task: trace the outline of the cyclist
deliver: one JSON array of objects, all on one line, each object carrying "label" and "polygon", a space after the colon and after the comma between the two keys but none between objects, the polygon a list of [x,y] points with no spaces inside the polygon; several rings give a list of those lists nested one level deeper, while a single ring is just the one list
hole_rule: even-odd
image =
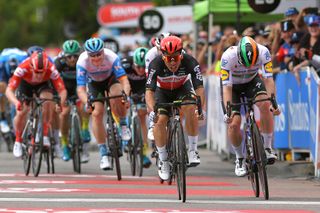
[{"label": "cyclist", "polygon": [[[18,66],[9,82],[8,87],[6,91],[6,95],[10,102],[16,106],[17,113],[14,119],[14,123],[16,134],[16,139],[13,150],[14,157],[22,157],[22,138],[21,138],[23,129],[26,121],[29,109],[27,103],[21,103],[15,95],[16,88],[18,89],[18,93],[23,94],[31,98],[35,92],[40,98],[52,98],[52,88],[50,82],[51,81],[61,97],[61,106],[66,102],[66,91],[62,80],[53,63],[50,62],[48,57],[45,52],[34,52],[30,57],[25,60]],[[45,146],[50,146],[50,142],[48,135],[49,125],[51,121],[53,108],[54,106],[52,102],[44,102],[43,107],[43,142]],[[57,107],[59,111],[62,108]]]},{"label": "cyclist", "polygon": [[[133,56],[126,57],[121,60],[122,65],[125,70],[129,80],[131,88],[131,94],[144,95],[145,93],[146,76],[145,73],[145,56],[149,49],[142,47],[135,49]],[[141,124],[143,140],[144,145],[143,150],[143,167],[148,168],[151,164],[150,159],[146,156],[148,147],[147,134],[146,118],[147,112],[146,108],[140,104],[145,104],[145,102],[141,102],[139,99],[138,103],[138,113]]]},{"label": "cyclist", "polygon": [[[175,36],[169,36],[163,39],[162,39],[160,44],[161,56],[158,56],[150,63],[148,76],[146,84],[146,102],[149,111],[154,111],[155,102],[160,103],[165,103],[174,101],[179,99],[194,98],[196,94],[200,96],[204,108],[204,97],[203,80],[198,62],[191,56],[182,52],[182,43],[181,39]],[[163,181],[169,179],[171,169],[167,157],[168,154],[166,149],[167,139],[166,128],[169,117],[169,109],[161,109],[158,110],[159,116],[154,127],[155,142],[159,156],[158,174]],[[190,166],[195,166],[201,163],[197,149],[198,135],[198,118],[196,112],[196,106],[191,105],[181,107],[186,119],[186,131],[188,136],[189,144],[188,157]]]},{"label": "cyclist", "polygon": [[[57,69],[60,73],[65,85],[67,92],[68,99],[69,98],[77,95],[76,88],[77,88],[76,75],[76,64],[79,56],[81,52],[81,47],[78,41],[74,40],[66,40],[62,46],[62,50],[63,50],[55,60],[54,62]],[[69,120],[70,106],[65,106],[60,116],[60,126],[62,135],[61,140],[63,155],[62,160],[66,161],[70,160],[71,155],[69,146],[68,145],[68,139],[69,125],[68,118]],[[88,128],[89,119],[89,115],[83,111],[83,104],[78,108],[82,123],[82,129],[81,133],[84,144],[83,145],[83,152],[81,158],[81,162],[85,163],[89,161],[88,143],[92,140]]]},{"label": "cyclist", "polygon": [[5,102],[6,104],[5,96],[3,96],[7,87],[8,82],[13,73],[16,68],[21,62],[27,58],[27,53],[17,48],[6,48],[1,52],[0,57],[0,94],[3,94],[0,98],[0,129],[2,133],[6,133],[10,131],[10,126],[9,128],[8,122],[5,117]]},{"label": "cyclist", "polygon": [[[85,105],[86,103],[88,112],[92,112],[92,130],[98,144],[101,158],[100,164],[100,168],[104,170],[110,169],[110,163],[107,156],[108,153],[105,141],[106,137],[106,131],[103,122],[104,104],[100,102],[94,102],[91,108],[90,98],[95,98],[106,95],[106,91],[110,96],[117,95],[121,95],[123,90],[128,96],[130,93],[130,85],[125,72],[121,66],[119,57],[111,50],[104,48],[104,42],[99,38],[90,38],[85,42],[84,47],[85,51],[80,56],[77,62],[77,92],[80,99]],[[122,140],[130,140],[131,136],[130,130],[127,126],[126,116],[127,104],[123,104],[121,98],[119,98],[110,100],[112,110],[115,116],[120,118],[121,134]]]},{"label": "cyclist", "polygon": [[[273,79],[271,56],[269,51],[266,47],[256,43],[252,38],[248,36],[242,37],[237,46],[231,46],[223,53],[221,61],[221,78],[223,86],[223,99],[225,104],[229,101],[235,103],[239,103],[241,93],[244,93],[249,98],[263,99],[275,93],[275,87]],[[244,158],[241,145],[242,141],[242,135],[240,129],[241,122],[240,107],[233,107],[231,116],[224,115],[225,122],[228,123],[228,137],[231,142],[236,155],[235,175],[239,176],[243,176],[247,174],[247,170],[244,162]],[[271,148],[274,129],[272,111],[274,115],[280,114],[280,109],[275,110],[269,102],[265,101],[256,104],[260,110],[261,126],[261,130],[264,142],[265,151],[268,159],[268,163],[274,163],[274,161],[277,157]],[[262,75],[263,79],[261,79],[258,73],[259,69],[262,69]]]},{"label": "cyclist", "polygon": [[30,56],[35,52],[40,52],[44,51],[43,47],[35,45],[34,46],[30,46],[27,50],[28,56]]}]

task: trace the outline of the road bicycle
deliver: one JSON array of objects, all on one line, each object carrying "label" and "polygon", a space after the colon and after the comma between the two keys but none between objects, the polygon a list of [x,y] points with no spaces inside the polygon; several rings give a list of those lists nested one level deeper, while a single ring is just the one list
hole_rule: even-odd
[{"label": "road bicycle", "polygon": [[43,144],[43,121],[42,106],[44,102],[48,101],[52,101],[56,103],[60,102],[60,97],[55,97],[51,99],[36,97],[37,96],[32,97],[20,96],[19,98],[22,102],[27,101],[31,107],[31,109],[28,118],[22,133],[22,157],[24,170],[26,177],[29,173],[32,165],[32,170],[35,177],[39,176],[43,156],[46,161],[47,167],[47,172],[50,173],[50,166],[53,174],[54,172],[54,142],[51,129],[50,127],[48,136],[50,140],[50,147],[45,147]]},{"label": "road bicycle", "polygon": [[141,106],[145,106],[145,104],[138,103],[140,102],[144,103],[144,94],[140,95],[136,94],[130,95],[131,101],[129,117],[130,128],[132,131],[132,136],[131,140],[128,141],[127,146],[127,157],[130,164],[131,172],[131,173],[134,177],[137,173],[137,175],[142,176],[143,174],[143,141],[141,123],[140,119],[138,115],[138,105]]},{"label": "road bicycle", "polygon": [[[268,178],[267,175],[266,166],[268,163],[264,147],[263,137],[262,137],[258,126],[255,119],[254,112],[254,104],[259,102],[270,101],[274,109],[278,108],[275,98],[273,94],[268,98],[258,100],[249,98],[245,98],[242,93],[241,103],[233,103],[227,102],[227,114],[230,118],[231,114],[231,108],[235,106],[243,106],[245,113],[246,117],[246,121],[244,125],[244,137],[246,152],[246,163],[248,174],[248,179],[251,183],[252,189],[256,197],[259,197],[260,194],[260,187],[265,198],[267,201],[269,198]],[[259,188],[259,181],[261,183]]]},{"label": "road bicycle", "polygon": [[120,160],[119,158],[122,156],[121,143],[121,138],[118,131],[117,125],[112,115],[111,107],[110,102],[111,99],[120,98],[122,98],[123,104],[127,99],[127,97],[124,92],[120,95],[110,96],[94,98],[89,97],[88,99],[89,103],[88,103],[91,107],[93,102],[99,101],[105,103],[105,108],[106,118],[105,127],[107,134],[107,148],[108,146],[110,152],[108,155],[109,159],[111,163],[111,169],[113,170],[115,164],[116,169],[117,179],[120,180],[122,179],[121,175]]},{"label": "road bicycle", "polygon": [[155,112],[157,113],[159,108],[171,108],[170,112],[169,119],[167,126],[167,142],[168,160],[171,167],[171,176],[168,181],[170,182],[175,179],[177,186],[178,198],[184,202],[186,201],[186,172],[188,165],[188,157],[183,128],[181,121],[180,112],[180,107],[186,105],[197,105],[199,117],[202,113],[202,110],[200,98],[198,97],[194,100],[178,100],[171,103],[157,103],[155,106]]},{"label": "road bicycle", "polygon": [[70,126],[71,124],[68,139],[71,152],[71,156],[73,161],[73,168],[75,172],[80,173],[81,173],[81,158],[83,142],[81,135],[81,121],[77,108],[77,102],[78,98],[76,95],[69,98],[68,98],[67,102],[70,107],[71,107],[70,112],[69,120]]}]

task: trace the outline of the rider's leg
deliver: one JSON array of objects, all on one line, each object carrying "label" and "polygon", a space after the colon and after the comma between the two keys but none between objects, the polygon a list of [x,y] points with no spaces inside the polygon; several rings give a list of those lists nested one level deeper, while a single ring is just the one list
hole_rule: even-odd
[{"label": "rider's leg", "polygon": [[89,142],[91,141],[91,137],[89,129],[89,114],[87,113],[83,110],[84,108],[83,104],[81,103],[78,109],[79,109],[79,113],[81,121],[81,131],[83,142],[81,160],[82,163],[87,163],[89,160]]},{"label": "rider's leg", "polygon": [[0,84],[0,94],[2,94],[2,96],[0,98],[0,130],[4,133],[6,133],[10,131],[10,128],[7,121],[5,117],[5,112],[6,98],[4,94],[5,94],[6,86],[7,88],[7,83],[3,81],[1,81]]},{"label": "rider's leg", "polygon": [[[55,109],[55,106],[53,102],[51,101],[45,101],[43,104],[42,108],[43,118],[43,144],[47,146],[50,146],[50,140],[48,137],[50,124],[51,124],[53,116],[53,113]],[[44,90],[40,92],[40,98],[51,99],[53,98],[53,95],[51,91],[47,90]]]},{"label": "rider's leg", "polygon": [[147,156],[148,144],[147,136],[147,132],[146,117],[147,113],[146,109],[140,109],[138,110],[138,114],[141,124],[141,129],[143,141],[143,163],[144,167],[149,167],[151,165],[151,161],[150,160]]},{"label": "rider's leg", "polygon": [[15,133],[16,137],[14,146],[13,151],[14,156],[17,157],[21,157],[22,155],[22,145],[21,147],[22,139],[22,133],[26,123],[28,113],[30,109],[27,105],[23,104],[23,107],[21,111],[17,111],[13,121],[15,128]]},{"label": "rider's leg", "polygon": [[[127,109],[126,104],[123,103],[123,99],[121,98],[117,98],[115,99],[111,99],[110,102],[112,111],[116,117],[120,118],[120,124],[122,132],[122,140],[126,140],[124,141],[130,140],[131,136],[131,133],[129,128],[128,127],[126,116],[127,112]],[[120,83],[116,83],[112,85],[109,90],[109,95],[112,96],[121,95],[123,90],[121,85]]]},{"label": "rider's leg", "polygon": [[69,119],[70,107],[68,106],[64,106],[66,107],[63,107],[62,111],[60,114],[59,119],[60,123],[61,139],[61,143],[63,152],[63,156],[62,159],[66,161],[70,160],[70,150],[68,146],[68,137],[70,125],[68,119]]},{"label": "rider's leg", "polygon": [[200,163],[200,159],[199,155],[197,151],[197,147],[199,131],[198,124],[198,118],[196,112],[196,106],[192,105],[184,105],[186,106],[182,106],[182,111],[185,116],[186,121],[185,124],[186,130],[188,137],[189,145],[188,156],[189,160],[189,164],[192,165],[196,166]]}]

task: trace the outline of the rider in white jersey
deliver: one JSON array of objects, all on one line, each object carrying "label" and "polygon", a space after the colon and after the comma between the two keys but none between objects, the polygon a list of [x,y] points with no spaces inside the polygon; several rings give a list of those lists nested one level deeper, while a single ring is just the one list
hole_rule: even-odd
[{"label": "rider in white jersey", "polygon": [[[221,60],[221,78],[223,86],[223,98],[225,106],[229,100],[232,103],[239,103],[241,95],[243,92],[247,98],[264,99],[273,94],[275,94],[275,87],[273,79],[271,58],[270,53],[266,47],[258,44],[250,37],[244,36],[239,42],[238,46],[233,46],[227,49],[223,54]],[[241,147],[242,137],[240,129],[241,122],[240,107],[232,107],[232,114],[229,118],[225,113],[224,119],[227,124],[228,122],[228,136],[236,155],[237,161],[236,159],[235,174],[238,176],[245,176],[247,172]],[[264,141],[264,145],[269,164],[273,164],[277,157],[272,150],[272,143],[274,127],[273,120],[273,115],[279,115],[281,110],[273,108],[268,101],[256,103],[260,111],[261,121],[261,131]],[[258,74],[260,68],[262,71],[262,79]]]}]

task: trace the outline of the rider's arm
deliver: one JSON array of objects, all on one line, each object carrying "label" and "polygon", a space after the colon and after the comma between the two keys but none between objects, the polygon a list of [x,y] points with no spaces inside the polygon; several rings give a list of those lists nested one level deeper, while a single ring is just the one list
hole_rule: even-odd
[{"label": "rider's arm", "polygon": [[56,91],[57,91],[60,97],[60,102],[61,106],[65,105],[67,96],[67,91],[66,91],[64,83],[58,71],[55,67],[56,66],[52,66],[51,69],[51,73],[50,78]]},{"label": "rider's arm", "polygon": [[79,98],[83,104],[87,104],[87,97],[88,99],[87,95],[86,86],[79,86],[78,84],[77,89],[77,94]]},{"label": "rider's arm", "polygon": [[122,86],[122,88],[127,96],[131,95],[130,94],[131,89],[130,84],[129,82],[125,71],[121,65],[121,63],[119,57],[116,57],[113,63],[112,70],[116,77],[119,81]]},{"label": "rider's arm", "polygon": [[76,70],[77,88],[77,94],[79,98],[83,104],[87,104],[87,98],[88,100],[86,88],[87,78],[87,71],[84,67],[79,64],[79,59],[76,66]]},{"label": "rider's arm", "polygon": [[10,80],[7,88],[5,93],[9,101],[16,106],[19,102],[20,101],[16,98],[15,94],[15,91],[18,87],[21,81],[21,78],[19,76],[15,75],[13,75],[13,76]]},{"label": "rider's arm", "polygon": [[123,76],[117,79],[119,80],[119,81],[122,86],[123,89],[126,95],[129,96],[131,91],[131,89],[129,81],[127,77],[128,76]]},{"label": "rider's arm", "polygon": [[203,87],[200,87],[195,90],[195,91],[198,96],[200,96],[201,100],[201,105],[203,110],[206,111],[206,104],[205,95],[205,91]]},{"label": "rider's arm", "polygon": [[154,91],[153,91],[149,89],[147,89],[145,94],[145,98],[147,106],[147,111],[150,112],[154,111],[155,100],[154,95]]}]

